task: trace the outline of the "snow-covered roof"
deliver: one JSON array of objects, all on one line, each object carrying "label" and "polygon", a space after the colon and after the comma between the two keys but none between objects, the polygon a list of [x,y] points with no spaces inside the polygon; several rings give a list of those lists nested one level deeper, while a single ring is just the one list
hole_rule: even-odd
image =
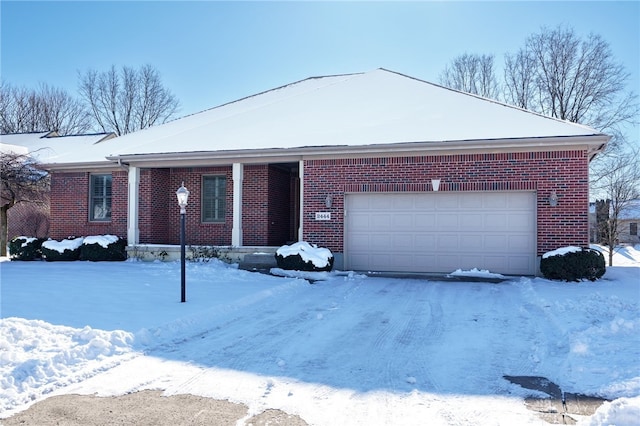
[{"label": "snow-covered roof", "polygon": [[596,151],[606,144],[608,137],[589,127],[547,117],[511,106],[447,88],[383,69],[378,69],[370,72],[310,78],[251,96],[169,122],[122,136],[88,148],[50,157],[52,163],[73,163],[92,162],[99,158],[127,162],[181,160],[260,157],[264,155],[287,156],[310,151],[326,153],[331,151],[384,149],[388,152],[401,149],[451,149],[455,144],[466,150],[470,142],[481,141],[491,148],[506,140],[516,149],[524,147],[525,142],[536,147],[552,146],[559,138],[589,145],[591,151]]},{"label": "snow-covered roof", "polygon": [[640,220],[640,199],[636,199],[630,201],[627,207],[620,212],[619,217],[620,220]]},{"label": "snow-covered roof", "polygon": [[40,162],[45,164],[58,163],[70,163],[79,161],[88,162],[105,162],[110,149],[96,149],[96,145],[107,140],[115,138],[115,133],[105,133],[59,136],[54,132],[42,132],[38,133],[29,133],[0,135],[0,141],[3,146],[9,144],[19,146],[33,157]]}]

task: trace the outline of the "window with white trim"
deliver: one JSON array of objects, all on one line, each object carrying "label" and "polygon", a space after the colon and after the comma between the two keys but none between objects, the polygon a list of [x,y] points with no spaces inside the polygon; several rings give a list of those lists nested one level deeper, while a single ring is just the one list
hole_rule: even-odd
[{"label": "window with white trim", "polygon": [[629,224],[630,234],[630,235],[634,236],[638,235],[638,223],[636,222],[632,222]]},{"label": "window with white trim", "polygon": [[111,221],[112,185],[112,178],[111,174],[92,174],[90,177],[90,189],[89,212],[89,217],[90,221]]},{"label": "window with white trim", "polygon": [[224,222],[226,209],[226,176],[202,176],[202,195],[201,199],[202,211],[202,222]]}]

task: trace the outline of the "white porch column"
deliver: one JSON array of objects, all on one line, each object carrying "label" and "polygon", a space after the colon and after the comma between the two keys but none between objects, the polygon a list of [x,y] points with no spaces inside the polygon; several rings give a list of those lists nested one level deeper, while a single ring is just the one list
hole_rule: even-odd
[{"label": "white porch column", "polygon": [[298,241],[303,241],[303,230],[304,208],[304,161],[300,159],[299,164],[299,220],[298,237]]},{"label": "white porch column", "polygon": [[231,244],[235,247],[239,247],[243,245],[242,236],[242,194],[243,172],[244,168],[242,163],[233,163],[232,169],[233,191],[233,210],[232,233],[232,239]]},{"label": "white porch column", "polygon": [[127,226],[127,245],[134,245],[139,244],[139,230],[138,226],[139,204],[139,194],[140,172],[139,167],[129,166],[128,173],[128,203]]}]

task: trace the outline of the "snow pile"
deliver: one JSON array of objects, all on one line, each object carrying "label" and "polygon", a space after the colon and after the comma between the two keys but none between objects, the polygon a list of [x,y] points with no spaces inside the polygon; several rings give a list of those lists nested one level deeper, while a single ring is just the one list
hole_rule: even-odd
[{"label": "snow pile", "polygon": [[56,251],[62,254],[66,250],[72,251],[78,249],[83,243],[84,239],[80,237],[81,238],[69,239],[65,239],[61,241],[50,240],[46,241],[42,244],[42,247],[51,250]]},{"label": "snow pile", "polygon": [[611,402],[605,402],[596,412],[591,418],[581,420],[577,424],[580,426],[606,426],[610,425],[623,426],[634,426],[640,424],[640,396],[633,398],[621,398]]},{"label": "snow pile", "polygon": [[291,245],[286,245],[279,248],[275,254],[285,257],[293,255],[300,255],[303,261],[308,262],[312,262],[315,267],[319,268],[323,268],[329,265],[330,260],[333,256],[330,250],[325,248],[318,248],[317,245],[311,245],[307,242],[301,241],[303,242],[298,242]]},{"label": "snow pile", "polygon": [[26,240],[22,243],[21,247],[25,247],[30,243],[36,240],[37,239],[33,237],[19,236],[21,237],[17,237],[13,240]]},{"label": "snow pile", "polygon": [[97,243],[104,248],[108,248],[109,244],[116,243],[119,239],[119,237],[112,235],[100,235],[98,236],[89,236],[84,239],[83,244],[88,245]]},{"label": "snow pile", "polygon": [[0,323],[0,385],[0,412],[7,410],[41,397],[62,386],[81,381],[120,362],[124,355],[131,353],[132,334],[122,331],[109,331],[97,330],[87,327],[80,329],[63,326],[57,326],[38,320],[28,320],[20,318],[1,318]]},{"label": "snow pile", "polygon": [[542,258],[546,258],[558,255],[563,255],[574,252],[581,252],[583,249],[580,247],[573,246],[569,246],[567,247],[563,247],[543,254]]},{"label": "snow pile", "polygon": [[489,278],[506,278],[503,274],[493,273],[487,270],[481,270],[474,268],[470,270],[464,270],[458,269],[448,275],[453,276],[466,277]]}]

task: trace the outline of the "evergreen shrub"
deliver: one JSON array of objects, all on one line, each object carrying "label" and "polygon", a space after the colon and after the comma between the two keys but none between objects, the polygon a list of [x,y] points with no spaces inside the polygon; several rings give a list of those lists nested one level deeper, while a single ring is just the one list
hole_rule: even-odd
[{"label": "evergreen shrub", "polygon": [[[51,240],[44,242],[41,248],[43,258],[47,261],[74,261],[79,259],[82,242],[83,238],[78,238],[68,237],[70,238],[60,242]],[[66,247],[61,251],[60,251],[62,247]]]},{"label": "evergreen shrub", "polygon": [[[293,244],[280,247],[276,252],[275,257],[278,268],[286,270],[308,271],[312,272],[331,271],[334,261],[334,257],[330,250],[326,248],[319,248],[315,245],[312,245],[305,241],[301,241]],[[315,259],[317,264],[322,264],[325,266],[316,266],[311,259]]]},{"label": "evergreen shrub", "polygon": [[127,259],[126,246],[127,245],[126,240],[113,236],[112,237],[106,248],[98,242],[92,242],[92,237],[86,237],[80,249],[80,260],[93,261],[123,261]]},{"label": "evergreen shrub", "polygon": [[606,270],[606,266],[604,256],[599,251],[588,248],[583,248],[582,250],[560,254],[542,258],[540,266],[541,272],[545,278],[554,280],[575,281],[579,281],[583,279],[594,281],[602,277]]},{"label": "evergreen shrub", "polygon": [[41,245],[47,239],[39,238],[32,238],[23,236],[12,238],[9,244],[9,252],[11,260],[32,261],[37,259],[41,259],[42,255],[41,250]]},{"label": "evergreen shrub", "polygon": [[294,254],[284,257],[281,255],[277,254],[275,255],[278,268],[285,270],[310,271],[316,272],[327,271],[331,271],[334,263],[334,258],[330,257],[327,265],[321,268],[316,266],[310,261],[304,261],[300,254]]}]

